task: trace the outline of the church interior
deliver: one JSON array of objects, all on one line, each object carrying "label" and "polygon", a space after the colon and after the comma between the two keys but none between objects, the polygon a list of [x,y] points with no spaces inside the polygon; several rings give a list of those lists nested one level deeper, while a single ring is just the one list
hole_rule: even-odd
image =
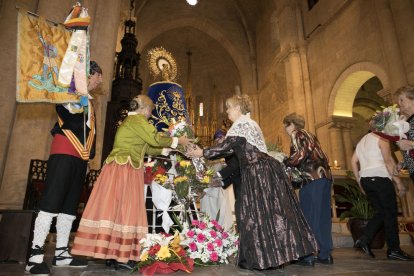
[{"label": "church interior", "polygon": [[[95,109],[97,121],[97,155],[88,163],[91,170],[99,170],[112,145],[114,131],[112,127],[118,120],[120,106],[138,94],[146,94],[150,85],[160,80],[152,76],[147,61],[147,54],[153,47],[162,47],[173,55],[177,64],[177,76],[175,80],[184,90],[189,114],[196,134],[204,144],[210,144],[215,131],[227,123],[225,100],[235,94],[249,94],[254,104],[252,116],[262,128],[267,143],[273,144],[285,152],[289,153],[290,137],[284,133],[282,118],[293,111],[304,116],[307,130],[316,135],[329,158],[335,181],[345,181],[351,168],[351,157],[358,141],[369,130],[368,121],[377,109],[396,103],[395,92],[400,87],[414,82],[414,0],[212,0],[84,0],[79,2],[88,9],[92,21],[89,28],[91,60],[97,61],[103,69],[103,82],[95,99]],[[62,23],[76,0],[0,0],[0,57],[2,61],[0,91],[0,108],[2,116],[0,123],[0,210],[22,210],[25,204],[32,160],[47,160],[52,137],[49,132],[55,121],[54,104],[16,102],[18,65],[18,11],[28,12],[35,17],[42,16],[54,24]],[[406,195],[399,199],[399,221],[414,223],[414,187],[408,175],[403,175],[402,179],[409,189]],[[345,223],[339,220],[340,208],[332,201],[333,231],[349,235]],[[404,243],[411,244],[408,234]],[[396,159],[401,157],[396,147]]]}]

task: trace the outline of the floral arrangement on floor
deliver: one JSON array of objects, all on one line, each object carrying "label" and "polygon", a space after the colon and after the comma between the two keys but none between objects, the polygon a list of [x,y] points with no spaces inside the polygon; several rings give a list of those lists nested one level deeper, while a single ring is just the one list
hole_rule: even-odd
[{"label": "floral arrangement on floor", "polygon": [[173,235],[163,233],[157,234],[147,234],[146,237],[140,240],[141,250],[140,260],[134,270],[137,270],[145,276],[151,276],[155,274],[169,274],[181,270],[191,274],[194,266],[194,261],[188,257],[186,252],[182,245],[180,245],[181,240],[178,231]]},{"label": "floral arrangement on floor", "polygon": [[401,139],[406,137],[405,133],[409,130],[409,124],[405,121],[405,117],[399,114],[400,110],[395,103],[394,105],[386,107],[381,106],[382,110],[377,110],[374,115],[373,115],[369,124],[372,131],[382,137],[387,139],[391,141],[397,141]]},{"label": "floral arrangement on floor", "polygon": [[225,264],[229,263],[229,258],[237,252],[238,246],[238,237],[235,233],[224,231],[223,227],[219,225],[217,221],[209,218],[208,216],[205,216],[199,220],[193,220],[190,225],[184,224],[181,233],[183,237],[181,244],[185,246],[189,257],[193,259],[196,265],[208,265]]}]

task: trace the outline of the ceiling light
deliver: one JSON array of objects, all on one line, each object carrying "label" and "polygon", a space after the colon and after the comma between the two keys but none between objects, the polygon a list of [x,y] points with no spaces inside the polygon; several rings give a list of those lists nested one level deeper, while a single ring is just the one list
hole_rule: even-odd
[{"label": "ceiling light", "polygon": [[198,2],[198,0],[186,0],[189,5],[195,6]]}]

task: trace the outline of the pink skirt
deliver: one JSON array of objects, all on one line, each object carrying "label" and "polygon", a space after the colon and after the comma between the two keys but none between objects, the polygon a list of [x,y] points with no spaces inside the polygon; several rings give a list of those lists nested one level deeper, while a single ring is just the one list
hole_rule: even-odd
[{"label": "pink skirt", "polygon": [[96,182],[86,206],[76,234],[71,253],[76,255],[80,255],[103,259],[114,259],[120,262],[127,262],[128,260],[139,261],[140,253],[140,247],[139,243],[140,239],[144,237],[148,231],[148,226],[145,203],[144,188],[144,168],[134,169],[129,163],[125,165],[120,165],[113,162],[104,166],[101,173]]}]

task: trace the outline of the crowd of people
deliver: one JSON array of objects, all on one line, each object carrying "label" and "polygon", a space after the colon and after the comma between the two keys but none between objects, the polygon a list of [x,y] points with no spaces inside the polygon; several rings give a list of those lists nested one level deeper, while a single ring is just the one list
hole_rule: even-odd
[{"label": "crowd of people", "polygon": [[[315,135],[306,130],[304,117],[293,112],[283,119],[286,133],[291,139],[290,154],[281,162],[269,155],[261,128],[250,116],[252,105],[248,95],[236,95],[226,100],[227,116],[233,122],[229,130],[216,133],[216,144],[205,149],[195,145],[188,137],[169,138],[159,134],[154,126],[147,121],[153,108],[151,99],[141,94],[131,101],[128,116],[117,131],[113,149],[106,160],[86,206],[71,250],[72,254],[108,260],[106,264],[131,269],[139,259],[140,251],[139,240],[149,231],[144,198],[144,176],[143,163],[145,154],[167,154],[180,144],[188,158],[224,159],[224,165],[217,172],[218,181],[214,185],[215,189],[225,189],[233,184],[235,217],[239,239],[239,246],[236,261],[241,269],[260,270],[282,267],[289,263],[312,267],[316,263],[330,265],[334,263],[332,255],[331,191],[333,180],[328,158]],[[64,266],[85,267],[88,263],[69,254],[68,240],[72,224],[75,217],[88,160],[94,156],[94,113],[90,102],[87,125],[80,113],[72,113],[69,106],[57,105],[58,121],[52,132],[54,136],[49,159],[45,193],[42,198],[35,224],[34,236],[26,270],[32,274],[49,274],[50,270],[44,260],[43,246],[53,218],[57,217],[57,237],[56,252],[53,265],[59,267]],[[367,195],[375,211],[375,215],[370,221],[363,235],[355,242],[355,247],[375,258],[369,245],[376,232],[384,225],[386,237],[388,259],[410,261],[414,258],[401,250],[398,237],[397,208],[395,184],[400,195],[407,191],[398,176],[398,171],[406,167],[414,181],[414,154],[410,154],[414,147],[414,86],[405,86],[397,91],[398,103],[410,126],[407,140],[402,140],[397,143],[403,153],[404,161],[397,164],[391,156],[390,142],[373,133],[366,134],[358,144],[352,159],[352,169],[362,192]],[[288,166],[301,171],[303,181],[297,197],[286,169]],[[96,63],[92,63],[88,90],[93,91],[102,80],[102,71]],[[89,152],[80,152],[75,145],[90,143]],[[84,141],[84,130],[90,139]]]}]

